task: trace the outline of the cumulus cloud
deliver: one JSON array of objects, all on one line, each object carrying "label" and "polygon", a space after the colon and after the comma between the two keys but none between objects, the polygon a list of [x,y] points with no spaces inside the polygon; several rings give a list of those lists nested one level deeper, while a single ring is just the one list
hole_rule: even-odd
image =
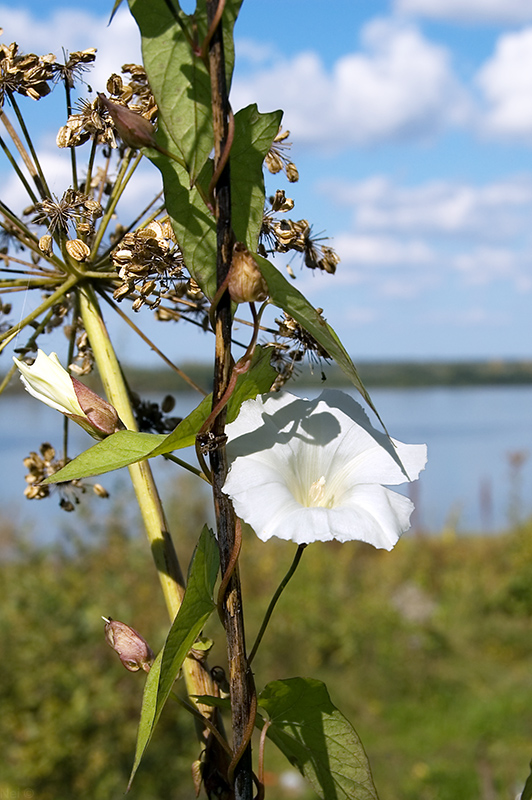
[{"label": "cumulus cloud", "polygon": [[437,235],[442,236],[480,238],[489,240],[510,238],[529,229],[532,210],[532,175],[511,178],[478,186],[452,181],[431,181],[415,186],[402,186],[383,176],[376,176],[361,182],[328,184],[326,190],[339,203],[352,207],[355,224],[359,231],[373,231],[409,235]]},{"label": "cumulus cloud", "polygon": [[285,122],[298,141],[333,148],[356,145],[369,145],[392,141],[426,139],[449,125],[463,121],[468,113],[468,105],[464,91],[453,73],[449,52],[443,47],[427,40],[415,26],[388,19],[375,19],[361,30],[361,50],[342,56],[329,71],[318,54],[311,52],[300,53],[290,58],[279,57],[271,67],[254,70],[248,78],[237,72],[232,97],[236,108],[258,100],[262,109],[286,108]]},{"label": "cumulus cloud", "polygon": [[2,41],[7,42],[16,41],[23,52],[35,52],[41,55],[52,51],[59,59],[62,55],[62,48],[69,51],[79,50],[96,47],[98,51],[96,64],[89,74],[88,82],[94,83],[95,87],[104,87],[108,77],[114,72],[120,72],[124,63],[140,62],[140,38],[137,26],[125,5],[118,10],[111,24],[107,25],[108,17],[103,17],[74,7],[56,8],[48,15],[44,4],[41,13],[35,14],[27,9],[18,9],[14,6],[0,5],[0,18],[3,29]]},{"label": "cumulus cloud", "polygon": [[482,121],[482,127],[486,132],[497,136],[521,139],[532,144],[532,26],[520,31],[503,35],[499,39],[493,56],[483,66],[477,74],[477,83],[483,94],[486,106]]},{"label": "cumulus cloud", "polygon": [[532,8],[530,0],[396,0],[394,5],[396,10],[403,13],[420,15],[425,17],[476,23],[483,23],[518,24],[532,20]]}]

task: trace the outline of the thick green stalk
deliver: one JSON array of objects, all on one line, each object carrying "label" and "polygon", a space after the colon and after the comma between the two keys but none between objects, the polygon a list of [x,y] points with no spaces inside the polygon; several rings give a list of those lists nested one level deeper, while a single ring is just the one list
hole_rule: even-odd
[{"label": "thick green stalk", "polygon": [[[168,528],[158,491],[148,461],[142,461],[128,467],[134,490],[141,513],[171,621],[175,618],[184,596],[185,582]],[[137,429],[127,389],[117,357],[108,335],[93,287],[87,286],[80,291],[80,312],[86,329],[108,400],[113,404],[125,426],[132,431]],[[216,694],[216,689],[209,674],[199,662],[192,658],[187,658],[184,663],[183,670],[187,691],[190,696]],[[205,716],[212,716],[214,709],[195,703]]]}]

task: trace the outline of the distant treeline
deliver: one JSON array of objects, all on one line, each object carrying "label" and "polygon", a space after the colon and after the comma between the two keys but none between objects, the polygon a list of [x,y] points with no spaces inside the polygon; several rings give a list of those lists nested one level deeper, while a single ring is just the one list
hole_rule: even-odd
[{"label": "distant treeline", "polygon": [[[466,386],[485,385],[515,385],[532,383],[532,361],[494,361],[449,362],[429,361],[380,362],[366,361],[355,362],[362,381],[368,387],[390,387]],[[127,371],[132,385],[139,391],[185,391],[189,388],[186,383],[178,378],[169,380],[170,373],[166,370],[136,369]],[[331,387],[343,387],[351,384],[336,364],[314,365],[312,371],[308,365],[303,366],[293,385],[300,387],[318,387],[324,383]],[[210,391],[212,368],[206,364],[185,365],[180,368],[205,390]]]},{"label": "distant treeline", "polygon": [[[407,387],[501,385],[532,384],[532,361],[521,361],[491,360],[487,361],[355,361],[361,379],[366,387],[398,388]],[[130,386],[138,393],[173,393],[190,390],[189,384],[166,368],[159,369],[128,367],[126,371]],[[311,366],[307,364],[302,365],[299,374],[288,386],[304,388],[325,386],[337,388],[351,386],[349,380],[335,363]],[[181,369],[198,386],[207,392],[211,391],[212,367],[207,363],[180,364]],[[100,389],[98,379],[89,375],[84,381],[94,388]],[[19,381],[12,380],[10,390],[23,389]]]}]

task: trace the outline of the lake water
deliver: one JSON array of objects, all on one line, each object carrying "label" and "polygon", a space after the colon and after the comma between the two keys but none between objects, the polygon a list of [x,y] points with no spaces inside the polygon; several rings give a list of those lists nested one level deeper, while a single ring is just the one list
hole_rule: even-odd
[{"label": "lake water", "polygon": [[[496,531],[532,513],[532,386],[515,387],[436,388],[375,390],[371,392],[375,404],[391,435],[407,443],[427,443],[429,455],[428,464],[419,481],[407,488],[416,504],[415,529],[439,532],[445,525],[460,531]],[[3,515],[24,526],[38,529],[39,540],[49,537],[66,522],[73,523],[73,515],[60,510],[54,497],[39,501],[28,501],[23,497],[25,469],[21,460],[32,450],[38,450],[42,441],[50,441],[59,452],[62,438],[62,417],[27,395],[18,395],[0,399],[0,439],[2,451],[3,475],[0,484],[0,499]],[[92,440],[73,424],[71,454],[91,446]],[[120,487],[120,492],[127,491],[126,470],[98,479],[109,488]],[[196,395],[177,395],[175,414],[186,415],[197,403]],[[157,476],[167,485],[176,468],[165,462],[156,467]],[[95,510],[102,501],[95,497],[91,502]]]}]

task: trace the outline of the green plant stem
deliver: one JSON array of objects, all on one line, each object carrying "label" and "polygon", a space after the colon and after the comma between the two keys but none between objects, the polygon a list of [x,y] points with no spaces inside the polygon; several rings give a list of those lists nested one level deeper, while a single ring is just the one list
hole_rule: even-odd
[{"label": "green plant stem", "polygon": [[266,630],[275,607],[282,593],[295,572],[301,559],[303,552],[307,545],[302,543],[298,547],[291,566],[278,587],[271,600],[251,651],[248,660],[251,665]]},{"label": "green plant stem", "polygon": [[31,323],[52,306],[61,300],[67,292],[71,290],[79,281],[79,276],[73,274],[50,296],[34,310],[18,323],[7,331],[0,335],[0,342],[12,337],[16,333],[21,330],[27,325]]},{"label": "green plant stem", "polygon": [[51,195],[34,146],[32,140],[13,92],[9,91],[8,94],[13,109],[16,115],[33,160],[34,167],[37,171],[37,174],[31,173],[36,186],[42,197],[51,197]]},{"label": "green plant stem", "polygon": [[0,146],[8,159],[11,165],[27,192],[31,200],[34,204],[38,202],[38,199],[15,159],[4,140],[1,136],[0,138]]},{"label": "green plant stem", "polygon": [[177,464],[178,465],[200,478],[209,483],[208,479],[206,477],[200,470],[184,461],[173,455],[169,453],[163,454],[163,458]]},{"label": "green plant stem", "polygon": [[[155,482],[148,461],[142,461],[128,466],[129,472],[152,552],[170,618],[172,622],[181,604],[185,590],[184,580],[171,537]],[[103,320],[94,289],[89,285],[80,290],[80,311],[90,342],[108,400],[114,405],[122,421],[129,430],[137,429],[127,389],[120,366]],[[190,656],[184,662],[183,671],[187,692],[190,696],[216,693],[212,678],[202,665]],[[204,716],[212,717],[212,709],[197,702],[196,706]]]},{"label": "green plant stem", "polygon": [[119,306],[110,299],[105,293],[100,293],[103,298],[113,309],[135,332],[156,354],[192,388],[203,396],[206,396],[207,393],[200,387],[183,371],[172,362],[144,333],[119,307]]},{"label": "green plant stem", "polygon": [[105,211],[97,230],[96,235],[91,248],[91,259],[95,257],[97,253],[102,240],[121,196],[142,158],[142,154],[138,153],[128,173],[126,173],[133,156],[133,151],[130,151],[124,159],[115,182]]}]

